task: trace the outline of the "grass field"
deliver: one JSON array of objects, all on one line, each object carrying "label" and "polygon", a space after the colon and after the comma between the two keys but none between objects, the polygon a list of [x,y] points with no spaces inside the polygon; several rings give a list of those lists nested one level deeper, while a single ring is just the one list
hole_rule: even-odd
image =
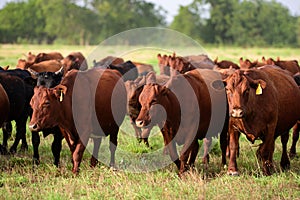
[{"label": "grass field", "polygon": [[[70,151],[64,140],[61,155],[61,165],[58,169],[52,165],[53,161],[51,150],[52,136],[43,138],[41,133],[40,157],[41,163],[37,168],[32,165],[31,133],[27,130],[27,140],[30,145],[28,152],[19,152],[13,156],[0,156],[0,199],[265,199],[300,199],[300,154],[298,149],[298,157],[291,161],[291,170],[281,172],[279,165],[281,154],[280,138],[276,142],[274,156],[275,173],[269,177],[262,176],[262,172],[255,155],[259,140],[253,145],[242,135],[241,140],[240,156],[237,160],[240,172],[240,177],[231,177],[226,175],[226,167],[221,166],[221,153],[217,139],[214,140],[214,144],[210,154],[210,164],[206,171],[201,164],[201,150],[198,154],[195,171],[187,172],[182,179],[178,179],[176,166],[172,163],[160,169],[137,173],[134,166],[144,166],[146,170],[152,162],[169,162],[169,157],[162,155],[163,142],[162,137],[157,127],[152,132],[149,140],[152,150],[136,141],[127,116],[119,134],[119,144],[116,156],[118,171],[111,170],[105,164],[101,163],[94,169],[89,168],[90,153],[86,150],[81,167],[79,176],[74,176],[71,171]],[[213,59],[218,56],[220,60],[227,59],[237,62],[240,57],[255,59],[259,59],[263,56],[268,57],[275,57],[279,56],[283,59],[300,59],[300,49],[283,48],[279,49],[258,48],[214,47],[205,47],[206,51]],[[74,46],[46,46],[24,45],[0,45],[0,66],[10,65],[13,69],[19,58],[24,58],[23,54],[32,51],[33,53],[53,51],[59,51],[65,56],[72,51],[81,51],[86,57],[97,48],[93,46],[82,47]],[[157,49],[142,49],[126,52],[126,47],[108,47],[100,50],[106,54],[113,54],[120,50],[124,51],[123,58],[137,61],[151,63],[158,71],[156,57]],[[100,150],[101,160],[106,161],[108,152],[108,139],[104,139]],[[146,160],[143,156],[147,154],[151,155]],[[9,147],[12,143],[13,137],[9,142]],[[291,137],[288,146],[291,146]],[[300,148],[299,142],[297,147]]]}]

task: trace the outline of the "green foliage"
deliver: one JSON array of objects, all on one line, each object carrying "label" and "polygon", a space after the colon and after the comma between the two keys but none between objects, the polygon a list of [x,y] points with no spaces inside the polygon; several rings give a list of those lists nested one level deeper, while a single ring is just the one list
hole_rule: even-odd
[{"label": "green foliage", "polygon": [[[281,4],[274,1],[258,0],[246,0],[242,1],[236,0],[194,0],[194,2],[186,7],[182,7],[172,23],[170,27],[183,32],[194,38],[199,38],[206,43],[222,44],[244,46],[293,46],[300,45],[296,38],[300,36],[298,28],[296,25],[297,18],[291,15],[288,9],[282,6]],[[200,10],[209,7],[208,16],[204,16],[198,13],[191,13],[190,10],[197,3]],[[194,14],[199,18],[198,21],[195,17],[191,18],[191,14]],[[199,28],[198,22],[202,24],[201,28]],[[194,33],[198,33],[195,37]]]},{"label": "green foliage", "polygon": [[155,8],[154,4],[141,0],[103,1],[93,0],[89,5],[87,0],[84,7],[74,3],[74,0],[55,0],[51,1],[43,0],[26,0],[24,1],[7,3],[4,8],[0,10],[0,43],[14,43],[18,42],[27,43],[46,43],[50,44],[59,42],[65,44],[78,44],[83,45],[92,43],[97,44],[104,39],[120,32],[133,28],[164,25],[164,18],[162,14],[163,10],[160,8]]}]

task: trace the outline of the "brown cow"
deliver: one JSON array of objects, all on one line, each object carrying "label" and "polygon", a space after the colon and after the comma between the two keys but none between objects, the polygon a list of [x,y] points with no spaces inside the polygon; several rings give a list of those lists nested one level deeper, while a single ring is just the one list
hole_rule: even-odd
[{"label": "brown cow", "polygon": [[84,71],[88,69],[88,65],[86,60],[82,53],[80,52],[72,52],[66,57],[71,56],[69,57],[73,57],[77,60],[75,61],[78,62],[79,66],[78,68],[76,67],[71,68],[73,67],[71,65],[69,69],[68,70],[68,71],[72,69],[80,69],[78,70]]},{"label": "brown cow", "polygon": [[241,69],[243,70],[248,69],[261,67],[265,65],[265,63],[261,63],[257,61],[259,60],[257,60],[253,62],[252,62],[248,59],[243,60],[243,58],[242,56],[239,60],[240,68]]},{"label": "brown cow", "polygon": [[161,56],[163,55],[159,54],[157,56],[159,68],[160,69],[160,73],[161,75],[165,75],[170,76],[170,71],[169,60],[169,56],[165,55]]},{"label": "brown cow", "polygon": [[214,63],[208,56],[204,54],[199,54],[201,55],[192,55],[184,56],[183,59],[187,60],[192,65],[196,68],[203,69],[213,69],[214,65]]},{"label": "brown cow", "polygon": [[152,65],[144,63],[138,62],[136,62],[132,61],[132,62],[136,67],[138,71],[138,76],[144,76],[148,74],[150,72],[154,72],[154,69]]},{"label": "brown cow", "polygon": [[116,65],[124,63],[124,62],[123,58],[116,57],[112,56],[108,56],[104,58],[97,62],[95,59],[93,62],[94,66],[92,67],[99,67],[105,69],[111,64],[114,65]]},{"label": "brown cow", "polygon": [[299,65],[297,60],[290,60],[284,61],[280,60],[280,58],[278,57],[276,62],[274,59],[270,58],[266,60],[263,56],[262,59],[262,61],[267,65],[274,65],[279,66],[279,67],[292,73],[293,75],[299,72],[300,72],[300,70]]},{"label": "brown cow", "polygon": [[48,60],[62,60],[63,58],[62,54],[58,52],[50,52],[48,53],[41,53],[37,54],[34,60],[34,63],[38,63]]},{"label": "brown cow", "polygon": [[[142,93],[140,94],[139,101],[142,106],[138,117],[136,121],[137,126],[142,127],[146,127],[152,124],[158,124],[163,135],[165,145],[172,160],[178,166],[180,176],[186,169],[194,164],[199,147],[198,139],[211,138],[212,134],[216,134],[222,130],[224,124],[226,107],[226,101],[225,92],[222,87],[218,87],[218,81],[222,84],[219,73],[211,70],[203,70],[197,69],[184,74],[180,74],[173,77],[163,86],[156,84],[154,78],[150,76],[147,79],[147,83],[144,87]],[[176,149],[176,143],[179,145],[184,145],[179,158]],[[204,155],[203,161],[208,162],[208,149]]]},{"label": "brown cow", "polygon": [[271,66],[266,66],[258,69],[238,70],[231,75],[226,80],[227,95],[229,107],[230,120],[229,129],[229,137],[230,159],[228,169],[228,174],[233,175],[238,175],[238,170],[236,161],[236,157],[238,149],[238,138],[239,132],[243,132],[252,143],[257,139],[262,139],[262,143],[257,151],[257,156],[262,162],[264,175],[271,175],[275,139],[281,135],[282,148],[283,150],[280,164],[283,169],[288,168],[290,164],[287,152],[287,144],[289,136],[288,131],[297,121],[300,117],[300,104],[296,103],[300,100],[300,92],[298,87],[292,77],[284,70],[275,68]]},{"label": "brown cow", "polygon": [[239,69],[239,66],[235,63],[231,61],[227,60],[218,61],[218,57],[216,57],[215,61],[214,59],[215,68],[220,69],[229,69],[230,67],[234,69]]},{"label": "brown cow", "polygon": [[35,88],[35,92],[30,103],[33,109],[32,118],[29,125],[30,129],[36,131],[47,128],[53,127],[57,125],[65,130],[64,136],[71,150],[73,166],[72,173],[78,173],[83,154],[89,138],[92,134],[97,136],[94,139],[94,149],[91,161],[91,166],[95,166],[97,162],[98,152],[101,140],[101,137],[110,135],[110,154],[111,152],[110,166],[115,166],[115,152],[117,145],[117,139],[119,128],[124,118],[126,111],[126,90],[120,74],[113,70],[106,70],[95,68],[86,71],[70,70],[62,80],[61,84],[52,89],[45,88],[41,87]]},{"label": "brown cow", "polygon": [[[136,126],[135,122],[137,117],[138,117],[141,107],[141,105],[138,100],[141,92],[142,92],[143,88],[146,83],[146,78],[145,76],[137,78],[134,82],[130,80],[125,82],[125,85],[127,93],[127,100],[128,105],[127,110],[131,120],[131,123],[135,131],[136,136],[139,142],[143,141],[146,145],[147,146],[149,147],[148,137],[149,137],[151,129],[153,128],[152,126],[148,126],[148,127],[142,129]],[[169,76],[163,75],[156,75],[156,80],[159,85],[164,85],[170,78]],[[148,75],[149,77],[152,73],[154,76],[154,72],[149,72]]]},{"label": "brown cow", "polygon": [[18,66],[17,64],[16,68],[24,70],[28,70],[31,72],[37,73],[42,72],[55,72],[61,69],[62,65],[60,61],[54,60],[49,60],[43,61],[39,63],[35,63],[31,65],[30,65],[23,59],[19,59],[18,62]]}]

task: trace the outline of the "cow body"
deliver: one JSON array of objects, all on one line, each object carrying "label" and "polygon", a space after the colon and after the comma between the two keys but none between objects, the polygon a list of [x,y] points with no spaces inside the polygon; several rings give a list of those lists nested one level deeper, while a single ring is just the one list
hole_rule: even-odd
[{"label": "cow body", "polygon": [[[6,70],[0,72],[0,82],[5,90],[9,99],[10,105],[10,109],[9,116],[7,120],[8,123],[13,120],[16,122],[17,129],[16,133],[16,137],[14,142],[9,151],[13,153],[16,152],[19,141],[22,140],[22,144],[21,149],[25,151],[28,147],[26,139],[26,122],[28,117],[30,113],[30,108],[29,103],[31,98],[33,94],[33,86],[30,82],[32,79],[29,72],[22,70],[17,69],[15,70]],[[3,129],[3,135],[4,133],[3,141],[3,145],[5,149],[7,146],[7,142],[9,134],[6,129]]]},{"label": "cow body", "polygon": [[126,61],[126,62],[116,65],[114,65],[110,64],[107,68],[107,69],[111,69],[116,70],[122,74],[122,77],[124,81],[130,80],[134,80],[138,77],[138,73],[137,68],[131,61]]},{"label": "cow body", "polygon": [[[72,154],[73,169],[73,173],[78,173],[81,160],[90,135],[97,135],[98,141],[95,145],[93,154],[90,165],[95,166],[98,154],[98,151],[101,140],[101,136],[105,136],[110,135],[110,146],[111,158],[110,165],[114,166],[115,159],[114,158],[117,145],[117,138],[119,127],[123,120],[126,112],[126,91],[123,83],[120,79],[120,74],[112,70],[105,70],[94,68],[83,72],[79,72],[75,69],[68,72],[60,84],[53,89],[49,89],[40,87],[35,89],[35,93],[31,101],[31,105],[33,109],[33,116],[30,123],[31,130],[38,131],[44,128],[49,128],[57,125],[66,130],[63,134],[68,144]],[[47,111],[40,110],[41,107]]]},{"label": "cow body", "polygon": [[[179,174],[182,174],[186,169],[194,164],[199,147],[198,140],[207,137],[211,137],[211,134],[218,133],[210,125],[211,123],[220,122],[223,120],[216,120],[212,116],[216,117],[218,114],[212,111],[212,101],[210,91],[208,88],[206,80],[211,78],[213,79],[208,82],[217,80],[218,73],[211,70],[204,71],[198,70],[194,70],[185,74],[175,76],[168,81],[164,87],[157,84],[152,83],[153,81],[149,80],[147,85],[145,85],[141,94],[140,93],[139,101],[142,106],[138,117],[136,121],[137,126],[142,127],[146,127],[154,123],[158,124],[160,127],[163,135],[165,147],[167,149],[172,160],[177,166],[179,170]],[[217,97],[223,96],[223,104],[221,109],[226,109],[226,104],[225,91],[214,91]],[[179,158],[178,156],[176,148],[176,144],[184,145]],[[220,126],[214,126],[222,129],[224,124]],[[203,72],[205,76],[200,76]],[[205,81],[203,77],[207,77]]]},{"label": "cow body", "polygon": [[230,150],[230,160],[228,169],[228,173],[234,175],[238,174],[236,159],[238,148],[238,140],[239,132],[243,132],[252,143],[257,139],[261,139],[263,142],[258,149],[257,154],[260,160],[262,160],[264,174],[271,175],[275,139],[280,135],[283,148],[281,163],[281,168],[287,168],[289,165],[289,160],[287,154],[286,146],[289,136],[288,131],[296,122],[300,115],[300,105],[296,103],[300,97],[300,92],[298,87],[293,79],[288,73],[283,70],[275,68],[271,66],[266,66],[257,69],[242,71],[244,70],[238,70],[226,79],[230,118],[229,131],[230,142],[229,146]]}]

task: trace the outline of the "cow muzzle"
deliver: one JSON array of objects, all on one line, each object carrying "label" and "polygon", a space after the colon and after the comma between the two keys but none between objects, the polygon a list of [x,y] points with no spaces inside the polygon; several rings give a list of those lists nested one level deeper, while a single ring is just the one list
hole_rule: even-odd
[{"label": "cow muzzle", "polygon": [[238,108],[234,109],[233,109],[231,113],[231,117],[238,118],[242,118],[244,115],[244,111],[242,109]]},{"label": "cow muzzle", "polygon": [[137,127],[142,128],[146,126],[146,122],[143,120],[136,120],[135,124],[136,124]]},{"label": "cow muzzle", "polygon": [[38,124],[29,124],[29,127],[30,131],[38,131],[39,129],[39,128]]}]

